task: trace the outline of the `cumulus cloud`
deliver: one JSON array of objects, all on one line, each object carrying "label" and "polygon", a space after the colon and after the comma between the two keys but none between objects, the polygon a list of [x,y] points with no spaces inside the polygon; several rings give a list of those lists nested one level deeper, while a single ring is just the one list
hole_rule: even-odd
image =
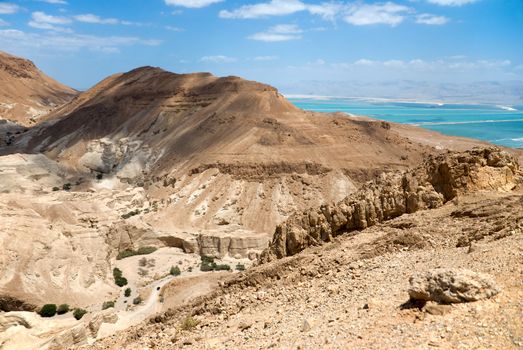
[{"label": "cumulus cloud", "polygon": [[177,32],[182,32],[185,30],[183,29],[178,27],[172,26],[167,25],[167,26],[163,27],[166,29],[170,31]]},{"label": "cumulus cloud", "polygon": [[118,24],[121,22],[117,19],[113,18],[102,18],[96,15],[92,14],[83,14],[74,16],[75,20],[80,22],[94,24],[109,24],[113,25]]},{"label": "cumulus cloud", "polygon": [[201,8],[217,3],[224,1],[222,0],[165,0],[166,5],[179,6],[189,8]]},{"label": "cumulus cloud", "polygon": [[273,16],[280,16],[287,15],[306,10],[307,6],[302,2],[298,0],[272,0],[269,2],[250,5],[244,5],[234,10],[230,11],[224,10],[220,11],[219,15],[221,18],[238,19],[250,19]]},{"label": "cumulus cloud", "polygon": [[406,6],[397,4],[390,2],[379,4],[367,4],[359,3],[350,6],[347,13],[343,19],[348,23],[360,26],[364,25],[385,24],[395,26],[403,22],[405,18],[405,15],[412,11],[412,9]]},{"label": "cumulus cloud", "polygon": [[20,10],[20,6],[16,5],[17,4],[10,3],[0,2],[0,14],[12,14],[16,13]]},{"label": "cumulus cloud", "polygon": [[41,2],[45,2],[50,4],[63,5],[67,5],[67,2],[64,0],[40,0]]},{"label": "cumulus cloud", "polygon": [[448,18],[444,16],[438,16],[430,14],[421,14],[417,16],[416,17],[416,23],[420,24],[433,25],[443,25],[449,22]]},{"label": "cumulus cloud", "polygon": [[235,62],[238,60],[235,58],[222,55],[216,55],[212,56],[205,56],[200,59],[201,62],[212,63],[230,63]]},{"label": "cumulus cloud", "polygon": [[271,61],[276,60],[280,57],[276,56],[257,56],[252,59],[255,61]]},{"label": "cumulus cloud", "polygon": [[428,2],[434,4],[444,6],[461,6],[474,3],[480,0],[428,0]]},{"label": "cumulus cloud", "polygon": [[110,53],[118,52],[119,48],[128,46],[141,45],[153,46],[158,45],[162,42],[154,39],[143,39],[138,37],[124,36],[105,36],[85,35],[72,33],[66,35],[59,33],[30,33],[18,30],[10,29],[0,30],[0,47],[6,48],[12,51],[16,51],[29,48],[33,50],[41,50],[66,51],[73,52],[85,49],[95,51]]},{"label": "cumulus cloud", "polygon": [[38,11],[31,14],[31,19],[28,23],[28,25],[35,28],[56,31],[69,32],[72,30],[60,26],[64,25],[69,24],[73,21],[71,19],[64,17],[49,15],[43,12]]},{"label": "cumulus cloud", "polygon": [[263,32],[256,33],[248,37],[248,39],[267,42],[280,42],[285,41],[296,40],[301,39],[301,33],[303,32],[297,25],[291,24],[281,24],[269,28]]}]

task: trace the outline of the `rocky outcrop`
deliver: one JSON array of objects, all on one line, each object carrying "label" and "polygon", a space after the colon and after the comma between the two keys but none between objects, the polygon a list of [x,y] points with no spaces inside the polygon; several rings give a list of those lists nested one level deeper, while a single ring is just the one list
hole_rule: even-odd
[{"label": "rocky outcrop", "polygon": [[468,270],[448,269],[436,269],[428,272],[415,274],[409,279],[410,287],[408,291],[409,295],[412,300],[416,300],[433,301],[446,304],[476,301],[489,298],[498,294],[500,290],[493,279],[490,276]]},{"label": "rocky outcrop", "polygon": [[461,193],[483,190],[511,191],[522,181],[519,166],[515,158],[498,148],[492,147],[464,152],[448,153],[430,157],[421,165],[411,171],[382,174],[374,181],[368,183],[359,191],[335,204],[326,204],[317,209],[312,209],[293,215],[283,223],[277,226],[270,246],[261,256],[261,262],[293,255],[310,246],[332,241],[333,237],[343,233],[360,230],[407,213],[413,213],[419,210],[437,208]]}]

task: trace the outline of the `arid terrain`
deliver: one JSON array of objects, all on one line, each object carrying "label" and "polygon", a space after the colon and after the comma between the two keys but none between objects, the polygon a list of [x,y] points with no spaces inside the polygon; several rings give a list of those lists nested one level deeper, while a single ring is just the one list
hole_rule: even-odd
[{"label": "arid terrain", "polygon": [[[176,348],[221,349],[404,348],[523,349],[523,200],[522,151],[498,148],[476,140],[446,136],[419,128],[338,113],[312,113],[296,108],[271,86],[235,77],[216,77],[208,73],[176,74],[149,66],[110,76],[85,92],[77,92],[51,80],[27,60],[0,53],[0,81],[14,88],[0,93],[0,104],[21,106],[0,110],[0,349],[167,349]],[[409,279],[414,273],[428,274],[446,268],[453,281],[464,277],[456,302],[408,300],[415,294]],[[37,314],[44,304],[65,304],[88,312],[79,321],[69,312],[46,319]],[[482,297],[473,302],[467,287],[481,285]],[[43,112],[28,117],[27,108],[36,108],[36,102]],[[125,286],[116,285],[124,276]]]}]

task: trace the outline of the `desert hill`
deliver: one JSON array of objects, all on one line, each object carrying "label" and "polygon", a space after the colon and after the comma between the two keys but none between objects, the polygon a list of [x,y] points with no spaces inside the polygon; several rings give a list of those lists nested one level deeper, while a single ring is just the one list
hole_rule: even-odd
[{"label": "desert hill", "polygon": [[151,198],[171,204],[154,216],[152,225],[166,232],[200,229],[222,229],[230,223],[257,232],[268,232],[292,211],[341,199],[339,191],[352,190],[382,171],[405,168],[419,162],[424,155],[443,149],[464,149],[481,143],[474,141],[449,137],[416,128],[391,124],[362,117],[349,117],[344,114],[326,114],[307,112],[296,108],[271,86],[235,77],[216,77],[208,73],[178,74],[151,67],[142,67],[126,73],[113,75],[77,97],[48,116],[48,121],[18,136],[4,152],[42,153],[91,179],[98,175],[113,180],[111,187],[122,182],[145,187]]},{"label": "desert hill", "polygon": [[[145,66],[126,73],[114,74],[46,115],[39,124],[26,128],[10,122],[0,123],[0,263],[0,270],[9,272],[0,276],[0,310],[9,312],[0,315],[0,342],[10,348],[61,348],[103,337],[137,324],[159,311],[192,303],[195,298],[217,292],[218,285],[244,283],[243,287],[272,281],[256,274],[267,270],[271,276],[279,275],[281,264],[276,258],[297,263],[310,246],[339,239],[348,231],[355,233],[405,213],[427,218],[427,227],[449,219],[447,213],[457,198],[447,198],[448,187],[468,184],[459,196],[473,196],[482,191],[490,191],[485,199],[499,200],[514,209],[508,215],[518,222],[518,200],[507,197],[519,195],[516,151],[491,150],[446,154],[486,144],[478,141],[447,136],[413,127],[337,113],[329,114],[307,112],[294,107],[274,87],[236,77],[216,77],[208,73],[177,74]],[[47,303],[66,304],[90,311],[84,320],[78,322],[69,314],[48,321],[22,310],[34,310]],[[243,278],[235,274],[201,271],[201,256],[213,256],[217,263],[250,268],[257,261],[269,262]],[[122,270],[133,293],[126,297],[113,276],[115,266]],[[402,242],[410,242],[410,236],[375,243],[386,252]],[[441,164],[441,177],[431,177],[431,164]],[[126,256],[143,248],[148,248],[145,256]],[[181,276],[173,277],[169,269],[179,265]],[[119,340],[134,348],[127,332]],[[103,310],[102,302],[114,301],[114,308]],[[296,289],[291,280],[285,288]],[[270,249],[258,260],[271,241]],[[139,296],[143,303],[133,301]]]},{"label": "desert hill", "polygon": [[2,87],[0,91],[0,118],[9,120],[26,126],[37,123],[44,116],[54,109],[69,101],[77,92],[47,76],[36,67],[33,62],[0,51],[0,83]]}]

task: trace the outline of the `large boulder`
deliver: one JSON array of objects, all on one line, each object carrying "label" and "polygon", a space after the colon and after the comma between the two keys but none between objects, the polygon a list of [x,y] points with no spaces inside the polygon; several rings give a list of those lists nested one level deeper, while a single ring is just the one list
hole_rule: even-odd
[{"label": "large boulder", "polygon": [[414,300],[418,300],[433,301],[446,304],[453,303],[471,302],[489,298],[499,293],[500,289],[495,282],[490,276],[464,269],[437,269],[427,272],[414,274],[410,279],[410,287],[408,291],[410,298]]}]

